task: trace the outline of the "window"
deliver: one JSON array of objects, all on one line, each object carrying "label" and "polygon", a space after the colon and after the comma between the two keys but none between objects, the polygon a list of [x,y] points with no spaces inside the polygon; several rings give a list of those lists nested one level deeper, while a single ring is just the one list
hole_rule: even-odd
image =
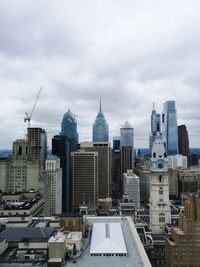
[{"label": "window", "polygon": [[163,188],[161,186],[159,189],[159,195],[163,195]]},{"label": "window", "polygon": [[159,182],[162,182],[162,177],[163,176],[159,175]]}]

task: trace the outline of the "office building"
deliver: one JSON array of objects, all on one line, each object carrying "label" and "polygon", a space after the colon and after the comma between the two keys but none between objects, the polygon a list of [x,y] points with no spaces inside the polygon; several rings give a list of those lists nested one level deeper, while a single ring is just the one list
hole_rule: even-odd
[{"label": "office building", "polygon": [[168,168],[172,169],[183,168],[181,169],[186,169],[187,167],[187,157],[179,154],[180,155],[171,155],[167,157],[168,159]]},{"label": "office building", "polygon": [[92,152],[81,150],[80,151],[74,152],[71,153],[72,176],[72,210],[74,211],[78,211],[80,206],[84,203],[91,203],[96,206],[98,199],[98,152]]},{"label": "office building", "polygon": [[100,199],[104,199],[112,197],[111,196],[112,183],[111,166],[111,146],[109,142],[83,142],[81,143],[80,144],[80,148],[85,150],[86,151],[98,152],[98,196]]},{"label": "office building", "polygon": [[180,154],[187,157],[188,166],[190,166],[190,155],[189,142],[188,133],[187,129],[185,125],[181,125],[179,126],[178,127],[178,140],[179,154]]},{"label": "office building", "polygon": [[171,233],[166,239],[166,267],[200,267],[200,245],[199,241],[200,231],[200,197],[196,195],[188,195],[185,201],[184,206],[184,210],[182,210],[179,216],[179,227],[173,227]]},{"label": "office building", "polygon": [[134,203],[135,205],[135,207],[140,208],[140,178],[132,172],[134,171],[132,170],[127,170],[127,173],[124,173],[123,176],[123,195],[128,196],[129,196]]},{"label": "office building", "polygon": [[151,154],[151,152],[152,146],[156,136],[157,131],[161,132],[161,118],[160,113],[157,113],[155,109],[155,105],[153,102],[153,108],[151,116],[151,132],[149,138],[149,150]]},{"label": "office building", "polygon": [[70,142],[69,138],[63,135],[57,135],[52,138],[52,154],[55,155],[60,158],[60,166],[62,169],[62,211],[65,212],[69,212],[71,209],[71,188],[70,169]]},{"label": "office building", "polygon": [[133,129],[131,125],[130,125],[127,120],[120,130],[120,161],[121,179],[121,186],[120,191],[123,192],[123,183],[122,181],[123,177],[123,173],[126,173],[128,169],[133,169]]},{"label": "office building", "polygon": [[78,139],[77,125],[77,121],[75,115],[69,110],[64,114],[63,119],[61,125],[61,131],[60,135],[68,137],[70,140],[70,149],[71,151],[75,151],[77,149]]},{"label": "office building", "polygon": [[177,117],[175,105],[175,101],[166,101],[164,104],[163,108],[162,119],[162,135],[164,143],[165,143],[167,155],[170,155],[179,154],[178,151],[178,134],[177,121]]},{"label": "office building", "polygon": [[112,159],[112,179],[113,183],[115,183],[119,188],[120,184],[120,180],[121,182],[120,175],[120,137],[115,137],[113,138],[113,142]]},{"label": "office building", "polygon": [[43,171],[45,168],[45,161],[47,157],[47,135],[44,129],[40,128],[36,128],[30,127],[26,130],[28,130],[27,136],[28,140],[28,151],[29,159],[34,160],[39,160],[40,164],[41,171]]},{"label": "office building", "polygon": [[60,167],[60,160],[57,156],[53,155],[49,156],[46,161],[46,168],[45,168],[47,175],[44,177],[46,178],[44,182],[44,195],[43,193],[45,203],[44,208],[44,212],[45,216],[50,216],[56,214],[61,214],[62,212],[62,170]]},{"label": "office building", "polygon": [[25,192],[31,190],[40,191],[38,192],[42,193],[42,188],[43,186],[39,159],[33,160],[29,158],[28,151],[28,141],[23,139],[17,139],[13,144],[13,154],[11,158],[4,158],[0,160],[0,176],[1,180],[0,184],[1,188],[0,188],[2,192]]},{"label": "office building", "polygon": [[100,108],[94,123],[93,124],[93,142],[108,142],[109,140],[109,132],[108,123],[107,123],[103,113],[102,111],[101,104],[101,99],[100,101]]},{"label": "office building", "polygon": [[150,197],[149,201],[150,219],[150,227],[153,233],[158,234],[163,232],[166,223],[171,223],[171,212],[169,198],[169,189],[168,174],[167,157],[165,148],[164,143],[162,140],[161,134],[158,131],[155,140],[152,147],[152,151],[150,159]]}]

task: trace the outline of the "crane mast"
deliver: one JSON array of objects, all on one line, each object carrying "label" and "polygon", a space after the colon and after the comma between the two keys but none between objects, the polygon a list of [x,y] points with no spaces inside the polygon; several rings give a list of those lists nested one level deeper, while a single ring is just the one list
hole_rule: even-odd
[{"label": "crane mast", "polygon": [[29,116],[27,112],[26,113],[26,117],[25,115],[24,121],[25,123],[28,122],[28,128],[30,128],[30,122],[36,106],[38,99],[42,89],[42,88],[41,86],[37,94],[36,99],[31,112]]}]

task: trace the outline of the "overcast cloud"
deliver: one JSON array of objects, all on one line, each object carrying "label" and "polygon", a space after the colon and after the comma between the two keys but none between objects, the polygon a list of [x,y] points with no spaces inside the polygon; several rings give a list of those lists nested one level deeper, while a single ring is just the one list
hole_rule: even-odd
[{"label": "overcast cloud", "polygon": [[110,128],[110,141],[113,136],[118,136],[121,125],[127,120],[133,125],[135,134],[135,147],[148,147],[148,141],[150,129],[150,117],[153,101],[155,101],[157,111],[162,112],[163,103],[167,100],[175,100],[178,117],[178,124],[186,124],[189,134],[191,147],[200,147],[200,15],[200,0],[57,0],[0,0],[0,7],[0,130],[0,149],[11,148],[12,143],[15,139],[24,137],[26,126],[23,120],[26,112],[30,113],[39,88],[43,87],[38,103],[32,118],[31,125],[42,127],[47,131],[50,145],[52,136],[60,132],[60,126],[63,115],[69,108],[77,115],[79,136],[81,141],[92,139],[92,125],[99,108],[99,99],[102,98],[102,107]]}]

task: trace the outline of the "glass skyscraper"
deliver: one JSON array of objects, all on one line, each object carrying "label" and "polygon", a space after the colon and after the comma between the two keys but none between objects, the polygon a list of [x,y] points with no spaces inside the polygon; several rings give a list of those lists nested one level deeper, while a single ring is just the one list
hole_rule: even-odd
[{"label": "glass skyscraper", "polygon": [[178,134],[177,121],[177,117],[175,105],[175,101],[166,101],[164,104],[162,118],[162,129],[163,141],[165,142],[166,150],[168,155],[173,155],[178,154]]},{"label": "glass skyscraper", "polygon": [[108,142],[109,140],[109,132],[108,123],[107,123],[101,108],[101,100],[100,103],[100,109],[95,120],[95,121],[93,125],[93,142]]},{"label": "glass skyscraper", "polygon": [[76,150],[76,149],[78,142],[77,122],[75,117],[73,113],[69,110],[64,114],[63,119],[61,125],[61,133],[59,134],[66,136],[70,139],[70,146],[72,151]]}]

